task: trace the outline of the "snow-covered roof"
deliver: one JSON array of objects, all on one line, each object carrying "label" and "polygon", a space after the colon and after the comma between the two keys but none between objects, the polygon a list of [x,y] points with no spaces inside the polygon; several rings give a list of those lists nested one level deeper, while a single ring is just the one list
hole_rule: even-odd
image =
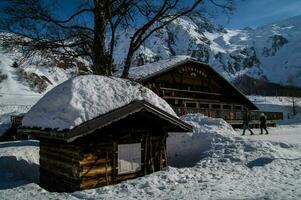
[{"label": "snow-covered roof", "polygon": [[59,130],[70,129],[92,119],[128,104],[135,100],[143,100],[157,107],[174,116],[177,116],[167,102],[166,102],[150,90],[135,82],[114,77],[107,77],[95,75],[87,75],[83,76],[80,76],[70,79],[51,90],[35,104],[23,118],[22,125],[26,127],[33,127],[59,129]]},{"label": "snow-covered roof", "polygon": [[[156,75],[173,68],[174,67],[182,63],[192,59],[190,56],[184,55],[180,55],[178,56],[170,57],[169,59],[157,61],[157,62],[147,64],[140,66],[135,67],[131,67],[129,71],[129,78],[136,80],[143,79],[147,79],[148,77]],[[115,76],[121,76],[121,71],[120,71],[116,73]]]}]

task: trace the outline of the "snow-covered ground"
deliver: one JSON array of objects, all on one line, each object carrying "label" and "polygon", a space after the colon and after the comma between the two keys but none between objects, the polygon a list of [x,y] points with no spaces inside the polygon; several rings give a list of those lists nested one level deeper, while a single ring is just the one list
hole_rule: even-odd
[{"label": "snow-covered ground", "polygon": [[271,129],[271,135],[256,136],[251,138],[248,136],[242,137],[230,127],[227,123],[220,119],[213,119],[197,115],[188,115],[181,118],[195,126],[194,133],[175,133],[170,135],[168,139],[168,151],[169,165],[165,170],[151,174],[147,176],[105,187],[71,193],[50,193],[39,187],[37,183],[38,167],[38,141],[30,141],[0,143],[0,199],[297,199],[301,199],[301,140],[296,139],[293,144],[290,140],[284,140],[288,135],[292,137],[300,135],[301,129],[300,125],[285,125]]},{"label": "snow-covered ground", "polygon": [[[38,186],[39,166],[38,141],[21,141],[0,143],[0,199],[135,199],[297,199],[301,199],[301,115],[283,121],[276,127],[269,128],[270,135],[258,135],[261,130],[255,129],[255,135],[240,136],[242,130],[233,130],[224,120],[209,118],[200,115],[188,115],[181,118],[193,125],[195,129],[193,133],[174,133],[169,135],[167,143],[168,151],[168,166],[165,170],[151,174],[147,176],[105,187],[71,193],[51,193]],[[257,104],[268,110],[274,106],[280,111],[289,108],[288,98],[251,96],[251,99]],[[30,107],[20,106],[11,107],[0,107],[0,120],[6,118],[13,112],[19,113],[27,111]]]},{"label": "snow-covered ground", "polygon": [[[301,124],[292,124],[290,125],[281,125],[277,127],[270,127],[268,128],[269,134],[267,135],[259,135],[260,131],[260,129],[254,129],[252,130],[256,133],[254,135],[250,136],[251,135],[247,135],[245,136],[251,139],[262,140],[268,141],[283,142],[293,144],[301,144]],[[240,130],[236,130],[237,132],[241,134],[242,131]],[[265,131],[262,132],[265,133]]]}]

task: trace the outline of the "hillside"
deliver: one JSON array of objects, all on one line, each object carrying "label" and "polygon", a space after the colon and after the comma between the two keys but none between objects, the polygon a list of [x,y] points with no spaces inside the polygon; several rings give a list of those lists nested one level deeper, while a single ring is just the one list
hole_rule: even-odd
[{"label": "hillside", "polygon": [[30,61],[22,62],[23,64],[13,65],[14,61],[18,60],[22,54],[16,51],[12,52],[6,52],[0,45],[0,137],[10,126],[10,116],[27,112],[33,104],[37,102],[45,93],[55,86],[78,74],[82,73],[82,66],[86,66],[87,64],[84,60],[80,59],[72,62],[61,57],[55,57],[50,55],[46,58],[42,58],[38,55],[32,57]]},{"label": "hillside", "polygon": [[245,74],[244,75],[238,76],[231,82],[241,91],[245,94],[248,95],[254,95],[275,96],[290,96],[301,97],[301,87],[299,86],[288,85],[284,85],[277,83],[270,82],[266,80],[253,78]]}]

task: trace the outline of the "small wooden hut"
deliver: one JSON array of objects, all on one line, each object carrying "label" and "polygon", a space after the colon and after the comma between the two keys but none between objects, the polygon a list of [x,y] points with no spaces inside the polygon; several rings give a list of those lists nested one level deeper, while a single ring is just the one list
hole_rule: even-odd
[{"label": "small wooden hut", "polygon": [[192,127],[174,116],[145,101],[134,101],[134,102],[88,121],[72,129],[59,132],[53,129],[49,130],[33,129],[23,128],[19,130],[33,135],[40,140],[40,185],[49,191],[68,192],[98,187],[116,183],[121,181],[138,177],[160,170],[166,166],[166,138],[169,132],[187,132],[192,131]]}]

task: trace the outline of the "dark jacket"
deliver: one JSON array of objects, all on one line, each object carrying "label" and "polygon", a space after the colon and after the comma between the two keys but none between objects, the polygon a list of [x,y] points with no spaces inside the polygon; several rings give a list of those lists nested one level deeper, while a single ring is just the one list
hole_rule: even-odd
[{"label": "dark jacket", "polygon": [[266,116],[261,116],[260,119],[260,125],[265,127],[266,125]]},{"label": "dark jacket", "polygon": [[244,124],[248,125],[250,121],[250,117],[249,113],[245,112],[243,118],[243,124]]}]

